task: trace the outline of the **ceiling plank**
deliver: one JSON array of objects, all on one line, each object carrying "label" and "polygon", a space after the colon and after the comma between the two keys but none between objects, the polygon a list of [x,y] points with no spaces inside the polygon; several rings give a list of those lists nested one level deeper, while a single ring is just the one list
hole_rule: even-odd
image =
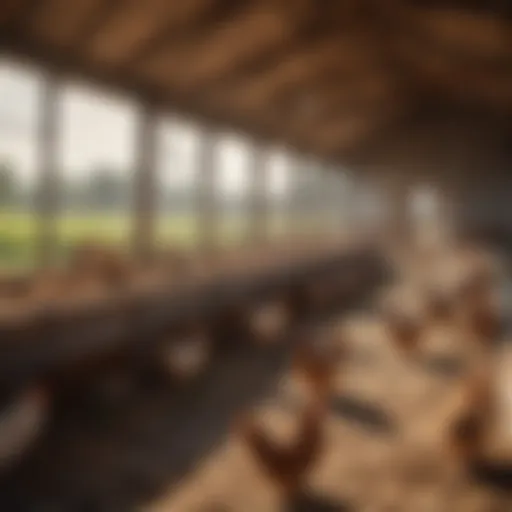
[{"label": "ceiling plank", "polygon": [[211,97],[221,102],[227,100],[233,104],[237,104],[249,109],[258,109],[272,101],[280,102],[281,98],[286,97],[301,87],[305,90],[313,88],[320,83],[336,81],[345,78],[349,80],[355,75],[363,73],[377,63],[372,62],[366,45],[362,44],[362,48],[354,49],[355,38],[338,39],[330,37],[320,45],[313,46],[310,52],[297,52],[275,69],[270,69],[264,74],[245,84],[239,84],[237,89],[232,90],[228,89],[221,94]]},{"label": "ceiling plank", "polygon": [[179,3],[175,2],[170,5],[169,0],[125,0],[122,8],[108,24],[107,30],[100,32],[88,46],[88,54],[96,61],[111,65],[121,65],[127,62],[132,54],[141,47],[156,34],[173,27],[188,26],[211,4],[213,0],[191,0]]},{"label": "ceiling plank", "polygon": [[402,108],[407,98],[401,97],[398,90],[394,89],[392,85],[376,80],[369,80],[363,83],[359,81],[353,83],[351,87],[344,83],[330,84],[328,88],[319,91],[310,105],[306,104],[302,109],[297,107],[284,113],[289,124],[293,126],[293,132],[304,133],[308,131],[310,126],[319,126],[322,122],[329,121],[333,118],[351,118],[362,113],[381,113],[385,111],[392,115],[396,109]]},{"label": "ceiling plank", "polygon": [[511,40],[512,28],[511,23],[498,18],[480,15],[461,14],[460,10],[436,9],[418,9],[410,10],[415,25],[422,35],[430,40],[435,40],[446,49],[451,49],[459,55],[465,55],[469,58],[494,61],[510,61],[512,54]]},{"label": "ceiling plank", "polygon": [[331,2],[324,7],[318,5],[307,15],[297,17],[293,23],[290,37],[278,47],[268,49],[245,61],[241,64],[234,66],[224,74],[206,83],[200,84],[202,88],[210,90],[214,93],[225,88],[238,88],[244,84],[269,71],[277,69],[281,63],[302,52],[307,53],[311,46],[321,42],[329,35],[336,35],[348,30],[353,32],[362,25],[359,16],[358,2],[352,1],[344,2]]},{"label": "ceiling plank", "polygon": [[239,62],[249,57],[263,47],[272,47],[286,36],[286,25],[270,4],[262,3],[246,9],[236,17],[236,21],[224,24],[211,31],[199,41],[184,44],[180,47],[170,46],[146,61],[144,65],[139,68],[142,72],[174,87],[186,88],[190,93],[202,92],[196,85],[206,78],[221,75],[235,62]]},{"label": "ceiling plank", "polygon": [[102,31],[111,19],[123,6],[123,0],[103,0],[90,15],[74,39],[73,45],[79,52],[85,52],[87,48],[90,44]]},{"label": "ceiling plank", "polygon": [[220,24],[228,22],[240,12],[247,8],[247,2],[236,0],[212,0],[208,5],[192,22],[184,24],[178,27],[173,23],[156,33],[133,52],[126,64],[133,69],[137,68],[155,55],[169,48],[179,46],[185,44],[193,44],[194,41],[203,39],[212,28]]},{"label": "ceiling plank", "polygon": [[414,103],[407,98],[389,95],[384,101],[366,99],[361,97],[358,101],[332,103],[331,108],[327,109],[315,119],[311,119],[309,123],[290,123],[289,131],[296,137],[300,139],[315,138],[318,133],[322,139],[322,133],[337,133],[339,126],[339,131],[345,133],[352,125],[359,134],[360,127],[368,125],[388,123],[398,118],[406,115],[413,109]]},{"label": "ceiling plank", "polygon": [[455,63],[450,58],[438,53],[433,54],[428,46],[423,46],[409,41],[407,45],[396,43],[398,54],[407,62],[409,67],[414,70],[417,77],[418,87],[443,95],[448,94],[453,100],[469,103],[476,102],[494,109],[506,109],[509,113],[512,109],[512,71],[508,73],[486,73],[477,67],[470,67]]},{"label": "ceiling plank", "polygon": [[277,89],[255,108],[276,111],[284,111],[291,116],[294,110],[302,110],[303,106],[322,109],[321,105],[330,104],[333,100],[340,103],[366,101],[383,101],[389,94],[393,93],[398,89],[397,82],[394,78],[383,70],[367,66],[366,68],[358,70],[333,69],[326,73],[320,74],[311,79]]},{"label": "ceiling plank", "polygon": [[41,7],[44,0],[8,0],[0,4],[0,26],[8,26],[10,30],[18,30],[22,29],[24,25],[28,23],[32,16],[34,16]]},{"label": "ceiling plank", "polygon": [[512,15],[512,4],[506,0],[487,0],[483,2],[480,0],[415,0],[415,5],[420,7],[435,8],[440,8],[454,10],[463,10],[472,15],[484,15],[497,18],[504,18]]},{"label": "ceiling plank", "polygon": [[101,7],[106,0],[74,0],[71,2],[68,0],[45,0],[35,17],[27,23],[26,31],[35,39],[39,39],[44,43],[53,45],[70,50],[76,47],[77,38],[84,32],[87,23]]},{"label": "ceiling plank", "polygon": [[180,74],[181,78],[180,83],[182,87],[193,88],[198,91],[202,89],[201,84],[206,83],[219,76],[223,76],[232,66],[251,58],[259,53],[276,47],[289,37],[291,30],[290,26],[271,3],[254,3],[253,8],[248,8],[237,16],[235,21],[216,28],[202,43],[190,46],[188,52],[189,57],[187,65]]},{"label": "ceiling plank", "polygon": [[478,66],[482,71],[500,69],[508,70],[512,69],[512,22],[483,16],[472,16],[462,11],[455,12],[444,9],[419,9],[400,0],[393,0],[390,4],[392,8],[385,8],[379,4],[378,8],[379,21],[385,29],[391,40],[398,37],[402,39],[410,39],[414,44],[429,46],[431,53],[442,54],[444,58],[448,58],[468,66]]}]

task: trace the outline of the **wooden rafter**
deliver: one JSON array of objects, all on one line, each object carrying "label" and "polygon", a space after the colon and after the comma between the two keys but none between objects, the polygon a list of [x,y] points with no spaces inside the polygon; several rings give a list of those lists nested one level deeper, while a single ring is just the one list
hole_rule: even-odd
[{"label": "wooden rafter", "polygon": [[0,26],[4,24],[9,26],[12,29],[18,30],[26,24],[30,22],[31,17],[36,15],[36,14],[44,2],[44,0],[10,0],[0,7]]},{"label": "wooden rafter", "polygon": [[[381,23],[386,27],[389,35],[393,38],[407,39],[415,44],[429,47],[431,53],[440,54],[447,58],[467,66],[477,67],[483,72],[512,69],[512,22],[490,18],[483,16],[465,15],[445,9],[422,9],[414,8],[398,0],[392,10],[381,9],[379,14]],[[467,34],[475,34],[469,38]]]},{"label": "wooden rafter", "polygon": [[373,71],[377,64],[366,49],[350,51],[350,46],[340,45],[340,38],[330,38],[317,48],[330,49],[330,54],[312,52],[304,54],[298,53],[292,58],[275,69],[269,69],[263,76],[259,77],[252,82],[248,81],[246,85],[239,84],[238,88],[229,93],[227,89],[224,96],[234,98],[240,105],[249,106],[254,109],[260,109],[266,105],[272,107],[276,104],[286,103],[290,97],[296,95],[297,91],[301,89],[305,92],[332,83],[346,81],[353,83],[360,74],[363,78],[372,72],[374,77],[378,74]]},{"label": "wooden rafter", "polygon": [[73,44],[79,52],[83,52],[90,42],[93,41],[102,30],[111,18],[121,9],[123,4],[122,0],[103,0],[95,9],[83,25],[79,33],[76,37]]},{"label": "wooden rafter", "polygon": [[489,1],[484,9],[474,0],[417,0],[328,0],[195,0],[185,8],[160,0],[152,0],[144,4],[102,0],[80,0],[73,9],[65,0],[14,0],[0,7],[0,44],[10,53],[29,57],[61,73],[86,78],[128,93],[160,108],[191,116],[203,122],[245,132],[262,141],[279,141],[305,153],[331,155],[364,146],[379,129],[429,101],[457,103],[463,109],[483,108],[507,118],[512,112],[512,22],[507,2]]},{"label": "wooden rafter", "polygon": [[329,12],[316,9],[308,16],[299,17],[294,26],[294,32],[284,43],[277,48],[266,49],[250,59],[228,71],[222,76],[202,85],[209,90],[214,90],[225,87],[237,87],[245,82],[252,80],[269,70],[275,70],[284,62],[298,53],[307,53],[311,46],[322,42],[331,34],[336,34],[341,30],[352,29],[357,20],[351,25],[348,20],[341,18],[342,23],[340,23],[340,15],[345,14],[345,9],[338,8],[329,17]]},{"label": "wooden rafter", "polygon": [[144,42],[128,59],[127,64],[130,68],[135,69],[156,54],[164,49],[185,44],[191,44],[192,41],[207,37],[208,31],[219,24],[228,21],[242,9],[246,7],[246,2],[242,2],[237,0],[212,0],[208,7],[190,23],[185,24],[177,28],[174,23],[160,31],[156,32],[150,39]]}]

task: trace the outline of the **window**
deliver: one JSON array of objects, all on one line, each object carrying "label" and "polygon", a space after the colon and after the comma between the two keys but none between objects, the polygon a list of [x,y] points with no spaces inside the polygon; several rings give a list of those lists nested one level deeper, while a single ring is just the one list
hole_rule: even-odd
[{"label": "window", "polygon": [[217,148],[216,159],[217,168],[216,193],[217,202],[219,207],[219,231],[220,243],[225,246],[235,245],[241,242],[244,238],[250,206],[248,196],[250,182],[249,175],[249,167],[252,154],[244,140],[234,135],[229,135],[220,138]]},{"label": "window", "polygon": [[136,164],[135,158],[137,127],[137,110],[131,103],[76,84],[67,84],[61,91],[60,147],[59,151],[62,179],[62,214],[59,220],[59,255],[63,258],[70,247],[84,239],[100,240],[104,243],[124,246],[128,244],[132,226],[133,171]]},{"label": "window", "polygon": [[0,268],[26,270],[36,264],[35,253],[36,218],[34,214],[34,201],[37,184],[38,140],[38,109],[40,97],[41,76],[33,70],[7,60],[0,60]]},{"label": "window", "polygon": [[197,243],[197,225],[195,216],[197,201],[198,154],[200,135],[196,127],[183,121],[174,120],[170,121],[166,119],[161,122],[158,129],[157,154],[157,223],[156,233],[157,241],[160,245],[172,245],[182,248],[192,249]]},{"label": "window", "polygon": [[268,181],[269,185],[269,201],[268,205],[269,211],[269,236],[284,236],[288,231],[291,212],[291,190],[290,186],[291,178],[291,173],[289,156],[282,151],[274,150],[269,152],[267,162],[269,177]]}]

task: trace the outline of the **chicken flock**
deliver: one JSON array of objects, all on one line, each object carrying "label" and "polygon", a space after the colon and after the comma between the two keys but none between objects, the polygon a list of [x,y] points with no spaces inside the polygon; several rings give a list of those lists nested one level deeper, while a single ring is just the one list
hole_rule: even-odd
[{"label": "chicken flock", "polygon": [[[416,280],[412,286],[407,280],[382,295],[376,315],[384,333],[384,339],[408,371],[415,373],[428,371],[419,363],[427,357],[425,348],[432,332],[440,328],[461,334],[459,351],[475,354],[468,361],[460,378],[443,391],[446,396],[435,396],[432,400],[441,402],[451,395],[443,421],[435,428],[439,453],[430,470],[434,478],[444,479],[450,490],[440,494],[438,503],[425,508],[432,511],[465,510],[466,505],[458,509],[450,496],[461,482],[480,485],[499,496],[493,510],[512,510],[509,495],[512,488],[512,461],[506,453],[490,454],[488,448],[495,436],[495,425],[501,414],[495,378],[496,343],[502,334],[502,320],[496,300],[496,264],[474,249],[459,252],[452,262],[446,254],[439,254],[437,267],[429,269],[421,287]],[[347,338],[346,329],[341,334],[329,331],[306,345],[300,342],[294,352],[291,376],[307,385],[303,389],[307,398],[302,410],[298,415],[295,440],[279,446],[249,415],[242,423],[236,423],[236,429],[251,457],[280,495],[283,504],[293,503],[294,497],[308,492],[308,477],[329,450],[326,433],[333,396],[343,391],[343,374],[349,374],[353,358],[350,353],[358,351],[357,343]],[[413,466],[427,463],[432,454],[422,455],[414,445],[403,440],[403,446],[396,446],[382,463],[386,468],[385,473],[402,470],[406,481],[414,471]],[[386,499],[368,508],[372,510],[411,510],[402,500],[401,489],[391,501]],[[474,504],[472,510],[491,511],[488,501],[479,508]],[[377,487],[368,482],[368,492],[378,494]],[[341,375],[342,384],[336,383],[336,374]],[[403,461],[412,455],[412,465]],[[437,278],[442,286],[433,286]],[[451,276],[450,281],[442,278],[447,274]],[[354,510],[367,509],[362,505]],[[409,386],[405,379],[401,386]],[[337,454],[343,459],[344,452]],[[420,432],[421,426],[414,431]]]},{"label": "chicken flock", "polygon": [[[398,394],[414,394],[414,389],[409,390],[407,376],[428,373],[429,345],[439,332],[458,333],[450,340],[462,356],[463,368],[441,392],[429,397],[429,401],[447,404],[440,423],[433,428],[437,441],[425,456],[414,443],[427,420],[421,420],[422,401],[413,396],[403,411],[392,407],[399,424],[404,417],[418,416],[419,425],[410,434],[406,428],[374,464],[383,467],[385,476],[401,472],[411,479],[413,472],[407,458],[428,466],[432,452],[437,451],[429,472],[448,483],[436,505],[421,509],[436,512],[467,509],[456,507],[452,494],[466,482],[472,482],[491,490],[497,497],[491,510],[512,511],[510,471],[507,458],[489,452],[501,413],[495,382],[497,342],[503,335],[501,314],[496,299],[496,262],[474,248],[451,249],[429,258],[429,264],[418,270],[413,257],[401,255],[396,264],[403,272],[395,286],[378,296],[370,315],[377,326],[377,343],[368,343],[379,355],[372,364],[385,365],[389,363],[381,353],[391,352],[392,372],[398,381]],[[365,333],[363,341],[344,319],[321,328],[302,331],[294,337],[289,376],[300,393],[294,436],[278,441],[263,426],[262,418],[252,410],[246,410],[233,419],[232,432],[243,448],[247,460],[252,462],[284,507],[290,507],[299,498],[315,491],[311,476],[327,456],[344,459],[344,452],[333,454],[329,446],[329,430],[332,426],[332,409],[338,395],[350,387],[348,378],[353,366],[364,363],[364,343],[375,334]],[[176,254],[165,255],[141,271],[114,253],[98,247],[86,246],[72,257],[68,274],[40,276],[24,296],[36,302],[76,295],[111,293],[115,289],[154,287],[165,277],[185,274],[198,278],[209,273],[202,261],[193,261]],[[156,357],[177,380],[186,381],[201,372],[212,356],[212,338],[203,325],[193,325],[181,337],[181,341],[162,345]],[[289,324],[291,315],[281,300],[277,300],[249,315],[252,322],[245,333],[265,347],[279,340]],[[19,430],[0,420],[0,429],[6,430],[5,438],[18,437],[20,447],[38,430],[33,426],[44,422],[53,391],[50,382],[42,386],[39,382],[21,397],[18,408],[23,410],[25,402],[33,404],[29,428]],[[414,510],[401,503],[401,493],[389,494],[386,478],[380,477],[368,480],[366,492],[375,495],[377,503],[370,506],[359,502],[354,510]],[[240,258],[241,267],[266,264],[261,258]],[[0,463],[12,456],[11,441],[7,447],[0,444]],[[384,409],[397,398],[391,393],[381,405]],[[491,511],[487,503],[471,510]],[[236,260],[227,265],[231,272],[237,272]],[[322,296],[322,287],[316,287],[314,297]],[[346,510],[340,506],[331,510]]]}]

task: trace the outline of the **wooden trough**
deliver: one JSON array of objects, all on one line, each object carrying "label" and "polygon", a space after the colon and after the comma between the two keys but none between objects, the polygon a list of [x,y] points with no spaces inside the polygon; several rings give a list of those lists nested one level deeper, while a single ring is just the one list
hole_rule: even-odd
[{"label": "wooden trough", "polygon": [[289,290],[307,289],[316,281],[330,275],[352,274],[355,269],[363,269],[364,283],[353,280],[353,288],[350,293],[354,295],[378,284],[384,275],[384,262],[375,248],[366,246],[332,250],[322,255],[309,256],[291,263],[284,261],[245,273],[241,272],[226,276],[221,272],[200,280],[189,280],[145,294],[127,294],[120,297],[65,311],[51,304],[27,318],[5,321],[0,327],[0,374],[4,383],[23,381],[83,360],[100,358],[117,351],[146,352],[165,335],[193,324],[208,325],[239,307],[253,308],[280,297],[285,299]]}]

